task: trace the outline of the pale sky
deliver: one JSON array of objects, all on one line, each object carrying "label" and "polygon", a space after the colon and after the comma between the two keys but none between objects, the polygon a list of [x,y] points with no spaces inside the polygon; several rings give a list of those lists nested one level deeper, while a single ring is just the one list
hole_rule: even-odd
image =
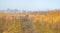
[{"label": "pale sky", "polygon": [[27,10],[51,10],[56,9],[60,9],[60,0],[0,0],[0,10],[4,10],[10,8],[10,9],[14,9]]}]

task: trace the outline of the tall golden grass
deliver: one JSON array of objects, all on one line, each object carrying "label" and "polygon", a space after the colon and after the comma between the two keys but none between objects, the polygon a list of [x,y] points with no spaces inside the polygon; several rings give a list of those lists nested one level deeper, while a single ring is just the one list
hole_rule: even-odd
[{"label": "tall golden grass", "polygon": [[51,12],[53,11],[41,14],[37,13],[33,14],[29,13],[31,14],[10,14],[4,13],[0,13],[0,33],[60,33],[60,12],[54,11],[56,12]]}]

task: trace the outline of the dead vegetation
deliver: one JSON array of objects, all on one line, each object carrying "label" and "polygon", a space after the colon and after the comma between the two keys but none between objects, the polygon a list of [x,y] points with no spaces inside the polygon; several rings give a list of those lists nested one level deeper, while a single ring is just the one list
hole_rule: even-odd
[{"label": "dead vegetation", "polygon": [[10,14],[4,13],[6,14],[0,13],[0,33],[60,33],[60,12],[55,12],[57,11],[53,12],[49,12],[42,14],[37,13],[39,14],[35,13],[35,14],[28,13],[30,14]]}]

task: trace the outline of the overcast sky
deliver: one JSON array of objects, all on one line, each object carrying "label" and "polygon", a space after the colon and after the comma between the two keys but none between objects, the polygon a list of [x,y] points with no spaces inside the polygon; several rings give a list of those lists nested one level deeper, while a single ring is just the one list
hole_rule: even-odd
[{"label": "overcast sky", "polygon": [[10,9],[14,9],[27,10],[49,10],[56,9],[60,9],[60,0],[0,0],[0,10],[4,10],[10,8]]}]

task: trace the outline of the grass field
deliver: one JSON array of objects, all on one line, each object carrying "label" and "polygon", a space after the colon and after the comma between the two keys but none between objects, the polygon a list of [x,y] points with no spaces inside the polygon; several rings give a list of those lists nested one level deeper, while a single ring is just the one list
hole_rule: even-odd
[{"label": "grass field", "polygon": [[50,11],[52,12],[41,13],[43,14],[37,13],[31,14],[33,13],[25,14],[20,13],[22,14],[10,14],[4,13],[0,13],[0,33],[60,33],[60,12],[58,11],[59,12],[55,11],[54,12]]}]

